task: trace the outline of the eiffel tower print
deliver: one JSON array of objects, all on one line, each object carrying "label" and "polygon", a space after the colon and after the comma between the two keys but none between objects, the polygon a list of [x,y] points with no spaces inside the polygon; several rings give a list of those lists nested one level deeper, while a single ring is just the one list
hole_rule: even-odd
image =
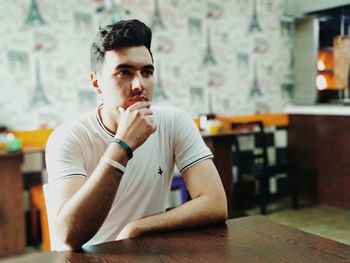
[{"label": "eiffel tower print", "polygon": [[252,18],[250,22],[249,32],[251,33],[259,31],[259,32],[263,30],[262,29],[260,25],[258,20],[257,9],[257,5],[256,1],[258,0],[252,0],[253,2],[253,13]]},{"label": "eiffel tower print", "polygon": [[155,7],[153,16],[151,24],[152,31],[153,30],[157,27],[159,27],[161,29],[165,29],[165,26],[162,19],[159,6],[159,0],[153,0],[155,1],[154,3]]},{"label": "eiffel tower print", "polygon": [[43,87],[41,81],[40,68],[39,61],[40,60],[36,59],[36,87],[34,91],[34,94],[31,101],[30,106],[32,107],[46,105],[50,104],[50,103],[44,92]]},{"label": "eiffel tower print", "polygon": [[25,21],[25,24],[28,26],[33,26],[42,25],[46,24],[46,23],[42,17],[38,6],[36,0],[31,0],[31,3],[29,11]]},{"label": "eiffel tower print", "polygon": [[160,101],[167,100],[168,98],[164,91],[163,85],[161,79],[161,66],[159,61],[156,73],[157,76],[156,77],[154,92],[154,93],[153,97],[154,101]]},{"label": "eiffel tower print", "polygon": [[203,60],[203,65],[213,64],[217,64],[217,63],[214,57],[211,46],[211,34],[209,26],[208,25],[207,32],[207,42],[206,53]]},{"label": "eiffel tower print", "polygon": [[208,111],[209,115],[211,113],[213,113],[213,91],[210,87],[208,90]]},{"label": "eiffel tower print", "polygon": [[262,96],[263,94],[259,85],[258,81],[257,64],[255,61],[254,66],[254,73],[253,71],[254,77],[253,84],[252,84],[250,92],[250,98],[252,98],[258,96]]},{"label": "eiffel tower print", "polygon": [[16,70],[20,69],[24,71],[28,69],[29,66],[28,61],[28,53],[26,52],[21,52],[17,51],[9,50],[7,56],[8,54],[8,59],[11,70]]}]

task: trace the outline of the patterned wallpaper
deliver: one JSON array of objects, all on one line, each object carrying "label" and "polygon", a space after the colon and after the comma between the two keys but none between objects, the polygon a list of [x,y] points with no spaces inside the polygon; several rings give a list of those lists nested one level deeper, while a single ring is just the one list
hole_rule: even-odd
[{"label": "patterned wallpaper", "polygon": [[213,112],[225,115],[243,115],[268,112],[281,112],[283,107],[288,101],[293,87],[291,74],[292,60],[292,45],[293,25],[283,14],[285,0],[109,0],[59,0],[14,0],[5,2],[0,5],[1,36],[0,45],[0,124],[4,124],[14,129],[33,129],[41,127],[53,127],[61,122],[97,105],[98,99],[90,85],[88,77],[90,67],[89,60],[89,46],[99,26],[125,18],[138,18],[153,28],[153,39],[152,48],[155,59],[155,85],[154,104],[174,105],[187,111],[193,116],[203,113]]}]

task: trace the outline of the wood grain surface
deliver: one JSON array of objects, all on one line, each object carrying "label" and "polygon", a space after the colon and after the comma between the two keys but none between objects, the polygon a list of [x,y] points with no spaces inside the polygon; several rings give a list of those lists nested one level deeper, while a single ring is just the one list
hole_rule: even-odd
[{"label": "wood grain surface", "polygon": [[18,152],[16,153],[0,154],[0,257],[3,256],[13,255],[23,253],[25,246],[25,225],[24,220],[23,197],[23,182],[21,170],[22,158],[22,153]]},{"label": "wood grain surface", "polygon": [[87,247],[77,253],[68,251],[38,254],[7,262],[137,262],[234,262],[318,262],[350,262],[350,246],[274,223],[260,217],[245,217],[237,219],[228,220],[226,224],[191,230],[163,233],[156,233],[131,239],[111,242]]}]

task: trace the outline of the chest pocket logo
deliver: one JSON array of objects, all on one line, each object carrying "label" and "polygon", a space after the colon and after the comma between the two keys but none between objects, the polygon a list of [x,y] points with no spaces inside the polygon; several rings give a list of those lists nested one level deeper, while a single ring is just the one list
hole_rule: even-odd
[{"label": "chest pocket logo", "polygon": [[160,176],[162,176],[163,172],[164,172],[161,167],[160,165],[157,172],[157,174]]}]

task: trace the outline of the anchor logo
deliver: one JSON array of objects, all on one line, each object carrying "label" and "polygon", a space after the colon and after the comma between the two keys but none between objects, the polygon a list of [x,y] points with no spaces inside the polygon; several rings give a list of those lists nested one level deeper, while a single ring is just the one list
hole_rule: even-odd
[{"label": "anchor logo", "polygon": [[160,166],[159,167],[158,172],[157,173],[161,176],[163,173],[164,172]]}]

